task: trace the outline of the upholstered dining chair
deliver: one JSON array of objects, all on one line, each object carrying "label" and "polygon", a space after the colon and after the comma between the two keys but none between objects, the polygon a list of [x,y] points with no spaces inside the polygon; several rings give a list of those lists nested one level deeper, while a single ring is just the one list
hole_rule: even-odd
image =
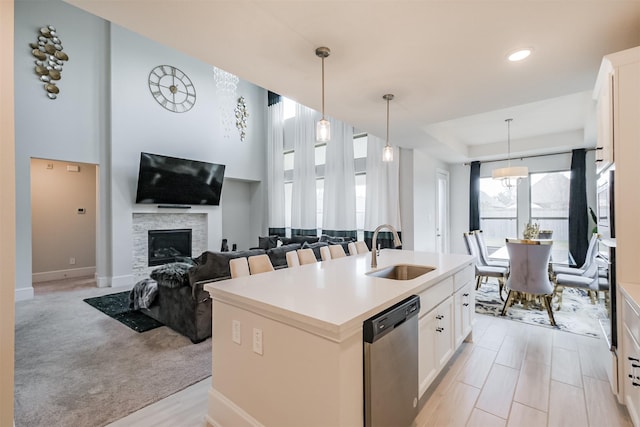
[{"label": "upholstered dining chair", "polygon": [[341,258],[342,257],[346,257],[346,254],[342,245],[329,245],[328,247],[331,257],[331,259]]},{"label": "upholstered dining chair", "polygon": [[293,251],[286,252],[286,259],[288,268],[290,268],[300,266],[300,261],[299,263],[298,255],[296,251],[292,250]]},{"label": "upholstered dining chair", "polygon": [[554,286],[549,277],[549,261],[553,242],[549,240],[529,240],[507,239],[506,244],[510,261],[510,270],[506,284],[508,295],[501,313],[504,316],[518,293],[520,298],[526,299],[530,296],[540,297],[547,311],[551,325],[556,326],[551,305],[554,290]]},{"label": "upholstered dining chair", "polygon": [[314,253],[312,249],[308,248],[304,248],[306,249],[299,249],[298,248],[297,253],[299,260],[300,265],[311,264],[317,262],[317,260]]},{"label": "upholstered dining chair", "polygon": [[356,241],[355,243],[356,249],[358,254],[364,253],[368,253],[369,251],[369,249],[365,241]]},{"label": "upholstered dining chair", "polygon": [[476,237],[473,234],[473,232],[464,232],[464,239],[468,253],[474,257],[475,261],[476,283],[476,290],[480,288],[481,283],[483,279],[488,279],[489,277],[493,277],[497,279],[499,287],[499,295],[501,300],[504,300],[502,293],[509,270],[507,267],[493,266],[488,266],[483,264],[480,258],[479,250]]},{"label": "upholstered dining chair", "polygon": [[321,260],[323,261],[327,261],[332,259],[331,252],[330,254],[329,246],[322,246],[318,249],[320,249]]},{"label": "upholstered dining chair", "polygon": [[488,254],[488,250],[485,242],[482,230],[475,230],[471,232],[474,235],[477,241],[479,252],[480,259],[481,263],[487,266],[500,267],[509,268],[509,261],[494,260],[490,259]]},{"label": "upholstered dining chair", "polygon": [[246,257],[241,257],[237,258],[229,259],[229,265],[231,276],[231,278],[243,277],[244,276],[249,276],[250,274],[248,262]]},{"label": "upholstered dining chair", "polygon": [[562,273],[554,275],[553,280],[555,284],[555,293],[558,297],[558,310],[561,310],[563,290],[568,287],[582,289],[587,292],[591,300],[592,304],[595,304],[597,294],[600,289],[600,278],[598,273],[599,267],[597,263],[594,260],[582,274],[570,274]]},{"label": "upholstered dining chair", "polygon": [[353,256],[358,254],[355,242],[350,242],[349,241],[348,246],[349,255]]},{"label": "upholstered dining chair", "polygon": [[600,237],[600,235],[596,233],[593,233],[590,239],[586,254],[584,263],[580,267],[576,268],[565,265],[552,264],[552,271],[554,275],[561,274],[570,274],[579,276],[584,275],[585,272],[596,259],[598,252],[598,248],[597,248]]},{"label": "upholstered dining chair", "polygon": [[251,256],[248,259],[249,268],[251,275],[272,271],[275,271],[273,266],[268,255],[264,254],[257,255]]}]

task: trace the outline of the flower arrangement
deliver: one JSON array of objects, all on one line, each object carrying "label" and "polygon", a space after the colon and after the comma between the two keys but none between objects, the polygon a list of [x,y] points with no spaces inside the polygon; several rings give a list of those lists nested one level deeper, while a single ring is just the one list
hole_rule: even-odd
[{"label": "flower arrangement", "polygon": [[539,224],[535,223],[531,224],[532,223],[527,223],[523,232],[523,238],[529,240],[538,238],[539,232]]}]

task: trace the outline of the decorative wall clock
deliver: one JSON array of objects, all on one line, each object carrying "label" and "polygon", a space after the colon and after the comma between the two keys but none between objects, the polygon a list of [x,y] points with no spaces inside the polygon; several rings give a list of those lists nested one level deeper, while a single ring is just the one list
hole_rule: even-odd
[{"label": "decorative wall clock", "polygon": [[159,65],[151,70],[148,79],[148,84],[152,95],[157,102],[167,110],[177,113],[182,113],[188,111],[194,106],[196,99],[196,93],[194,85],[186,74],[174,66],[168,65]]},{"label": "decorative wall clock", "polygon": [[34,67],[35,73],[39,76],[39,80],[44,83],[44,88],[49,99],[56,99],[59,92],[59,88],[56,83],[61,79],[63,64],[70,59],[63,49],[62,42],[58,35],[55,26],[50,25],[40,28],[38,35],[38,41],[30,44],[32,55],[36,58]]}]

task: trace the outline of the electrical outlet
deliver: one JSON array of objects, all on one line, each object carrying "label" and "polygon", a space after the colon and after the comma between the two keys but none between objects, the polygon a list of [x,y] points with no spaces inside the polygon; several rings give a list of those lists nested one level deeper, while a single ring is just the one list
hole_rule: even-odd
[{"label": "electrical outlet", "polygon": [[263,354],[263,337],[262,330],[257,328],[253,328],[253,351],[258,354],[261,355]]},{"label": "electrical outlet", "polygon": [[232,320],[232,341],[238,344],[241,344],[241,325],[240,321],[236,320]]},{"label": "electrical outlet", "polygon": [[76,264],[76,260],[75,257],[70,257],[69,259],[69,263],[70,265],[74,265]]}]

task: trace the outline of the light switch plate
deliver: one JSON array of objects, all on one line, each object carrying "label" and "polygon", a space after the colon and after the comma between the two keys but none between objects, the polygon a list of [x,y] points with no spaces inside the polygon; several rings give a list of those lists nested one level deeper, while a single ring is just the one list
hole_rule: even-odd
[{"label": "light switch plate", "polygon": [[241,344],[241,325],[240,321],[236,320],[232,320],[232,341],[238,344]]},{"label": "light switch plate", "polygon": [[262,330],[257,328],[253,328],[253,351],[258,354],[261,355],[263,354],[263,337]]}]

